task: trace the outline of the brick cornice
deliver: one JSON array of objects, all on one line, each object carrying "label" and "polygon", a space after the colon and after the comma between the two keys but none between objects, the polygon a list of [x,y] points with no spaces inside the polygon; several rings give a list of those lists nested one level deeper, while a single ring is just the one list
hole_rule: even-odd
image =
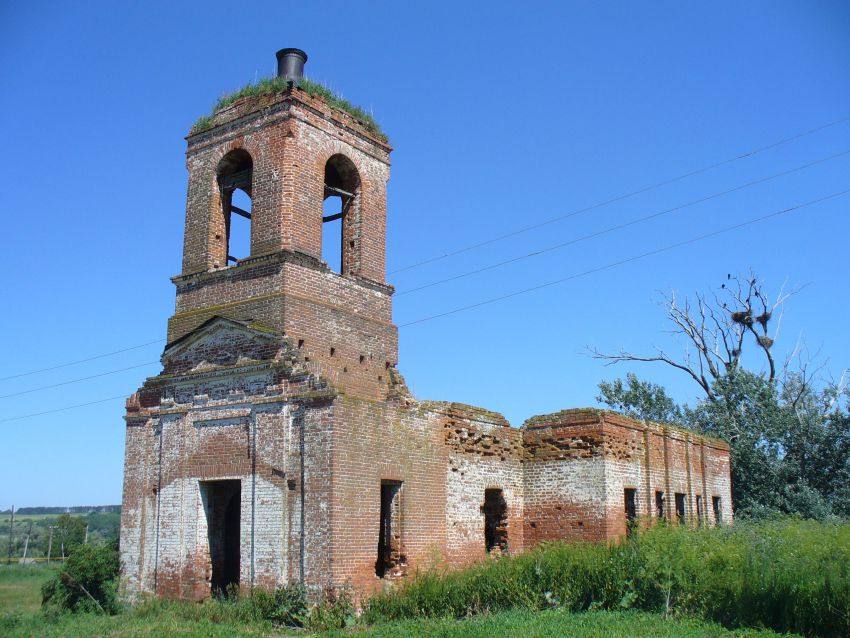
[{"label": "brick cornice", "polygon": [[218,282],[233,276],[242,276],[264,266],[291,263],[320,272],[334,274],[348,281],[382,294],[391,295],[395,292],[394,286],[361,277],[336,273],[332,270],[321,260],[305,253],[283,249],[275,252],[248,257],[231,266],[214,270],[201,271],[172,276],[171,280],[178,288],[205,284],[211,282]]},{"label": "brick cornice", "polygon": [[[330,107],[321,99],[311,97],[302,91],[296,92],[290,91],[276,96],[249,96],[238,100],[216,116],[223,121],[207,131],[187,135],[185,138],[188,144],[187,155],[191,155],[213,145],[217,145],[234,137],[244,135],[246,127],[264,118],[266,119],[252,130],[258,130],[273,125],[282,120],[292,118],[312,126],[316,126],[292,108],[293,105],[376,148],[381,152],[377,153],[361,149],[378,161],[388,164],[386,157],[380,157],[381,153],[387,156],[393,148],[387,143],[369,133],[356,124],[356,120],[345,113]],[[231,112],[237,114],[231,119],[227,119]],[[251,101],[257,103],[253,109],[250,105]]]}]

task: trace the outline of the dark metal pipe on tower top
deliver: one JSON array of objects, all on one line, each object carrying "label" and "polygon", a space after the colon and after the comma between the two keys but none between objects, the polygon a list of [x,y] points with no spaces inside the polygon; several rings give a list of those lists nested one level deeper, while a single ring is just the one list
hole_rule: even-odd
[{"label": "dark metal pipe on tower top", "polygon": [[296,86],[303,77],[304,66],[308,58],[307,54],[302,50],[295,48],[286,48],[279,50],[276,54],[278,66],[277,69],[277,76],[293,82]]}]

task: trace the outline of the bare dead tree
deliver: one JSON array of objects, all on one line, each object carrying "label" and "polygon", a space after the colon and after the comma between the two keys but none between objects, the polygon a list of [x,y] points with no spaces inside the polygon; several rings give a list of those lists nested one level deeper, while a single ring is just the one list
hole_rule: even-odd
[{"label": "bare dead tree", "polygon": [[590,348],[592,357],[606,361],[608,366],[625,361],[660,362],[687,373],[702,389],[708,398],[713,399],[712,383],[740,367],[743,351],[750,338],[765,360],[769,381],[773,382],[777,375],[777,367],[772,348],[778,336],[785,301],[800,289],[786,292],[784,285],[772,303],[755,274],[745,278],[729,275],[720,288],[709,295],[701,294],[679,301],[675,292],[664,296],[667,318],[673,325],[672,334],[684,338],[684,353],[680,359],[671,356],[661,348],[656,348],[654,355],[640,356],[621,349],[618,354],[606,354]]}]

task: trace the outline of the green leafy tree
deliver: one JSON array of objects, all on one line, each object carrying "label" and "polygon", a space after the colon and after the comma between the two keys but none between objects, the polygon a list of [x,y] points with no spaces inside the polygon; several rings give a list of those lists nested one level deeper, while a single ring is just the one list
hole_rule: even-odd
[{"label": "green leafy tree", "polygon": [[783,434],[782,446],[785,453],[784,476],[785,483],[790,486],[800,486],[788,493],[788,498],[800,503],[798,510],[810,509],[815,512],[827,507],[837,514],[845,517],[850,516],[850,406],[846,400],[850,397],[842,382],[827,385],[823,390],[815,390],[804,372],[797,371],[784,382],[782,392],[783,405],[787,412],[788,428]]},{"label": "green leafy tree", "polygon": [[713,385],[712,398],[703,400],[688,414],[691,427],[704,433],[724,439],[730,443],[732,491],[733,502],[737,510],[753,513],[764,511],[777,511],[782,509],[783,450],[781,444],[783,434],[789,425],[788,415],[781,408],[775,386],[763,376],[743,370],[718,379]]},{"label": "green leafy tree", "polygon": [[603,381],[599,383],[600,394],[596,399],[615,410],[636,419],[666,423],[680,423],[683,416],[682,408],[668,395],[662,386],[640,379],[633,373],[627,373],[625,382],[621,379],[616,379],[611,382]]},{"label": "green leafy tree", "polygon": [[86,521],[81,517],[64,513],[55,521],[54,550],[61,548],[60,543],[64,543],[64,547],[66,555],[75,547],[84,543],[86,531]]}]

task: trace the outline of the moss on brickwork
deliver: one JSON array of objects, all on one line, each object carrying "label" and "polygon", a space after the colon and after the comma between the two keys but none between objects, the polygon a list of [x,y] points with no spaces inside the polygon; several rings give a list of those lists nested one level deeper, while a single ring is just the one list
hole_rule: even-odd
[{"label": "moss on brickwork", "polygon": [[[224,95],[216,102],[210,115],[200,117],[192,127],[190,134],[200,133],[214,127],[213,117],[220,112],[241,98],[256,96],[283,94],[291,89],[290,83],[282,77],[273,78],[265,78],[244,86],[236,91]],[[318,82],[303,78],[297,88],[311,96],[323,99],[329,107],[345,112],[360,122],[365,129],[385,142],[389,140],[371,113],[343,98]]]}]

